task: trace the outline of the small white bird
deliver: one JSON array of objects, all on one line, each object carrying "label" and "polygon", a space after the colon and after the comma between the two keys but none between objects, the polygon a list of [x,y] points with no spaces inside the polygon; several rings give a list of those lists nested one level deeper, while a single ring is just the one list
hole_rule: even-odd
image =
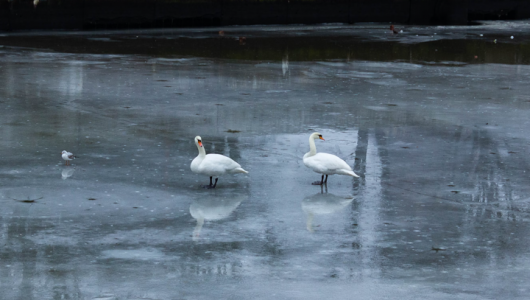
[{"label": "small white bird", "polygon": [[[328,175],[338,174],[339,175],[346,175],[354,177],[360,177],[354,173],[349,165],[345,161],[334,155],[326,153],[317,153],[315,144],[314,140],[319,139],[323,140],[321,133],[316,132],[311,134],[309,138],[310,152],[306,153],[303,158],[304,164],[309,168],[318,173],[323,174],[320,182],[318,181],[311,183],[314,185],[321,185],[327,183]],[[326,176],[324,181],[324,175]]]},{"label": "small white bird", "polygon": [[65,165],[70,165],[69,161],[71,161],[73,159],[78,158],[72,154],[72,153],[65,150],[62,151],[62,157],[64,161],[65,159]]},{"label": "small white bird", "polygon": [[[199,136],[195,136],[195,143],[198,149],[199,153],[197,157],[192,161],[190,167],[192,172],[203,175],[206,175],[210,177],[210,185],[204,186],[202,187],[207,188],[215,188],[218,180],[218,177],[227,173],[231,174],[244,173],[249,173],[242,168],[239,164],[230,158],[219,154],[206,154],[205,150],[202,143],[202,138]],[[214,185],[212,183],[212,177],[216,177]]]}]

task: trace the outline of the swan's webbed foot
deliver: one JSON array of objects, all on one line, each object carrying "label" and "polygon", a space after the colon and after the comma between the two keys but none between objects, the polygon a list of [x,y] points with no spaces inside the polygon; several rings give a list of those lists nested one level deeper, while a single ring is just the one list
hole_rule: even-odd
[{"label": "swan's webbed foot", "polygon": [[322,181],[316,181],[311,184],[314,185],[326,185],[327,187],[327,183],[328,175],[325,175],[325,181],[324,179],[324,175],[322,175],[321,180]]},{"label": "swan's webbed foot", "polygon": [[212,177],[210,177],[210,183],[211,184],[202,186],[202,188],[207,189],[211,189],[215,188],[218,180],[218,178],[215,179],[215,183],[212,184]]},{"label": "swan's webbed foot", "polygon": [[[322,175],[321,181],[316,181],[311,184],[313,185],[323,185],[325,183],[324,179],[324,175]],[[327,178],[326,176],[326,180],[327,182]]]}]

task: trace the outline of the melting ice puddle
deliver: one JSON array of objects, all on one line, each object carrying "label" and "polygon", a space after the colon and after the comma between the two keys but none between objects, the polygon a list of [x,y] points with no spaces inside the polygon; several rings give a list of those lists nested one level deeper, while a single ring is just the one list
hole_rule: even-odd
[{"label": "melting ice puddle", "polygon": [[340,62],[316,62],[319,64],[326,66],[336,67],[340,67],[347,66],[347,64]]},{"label": "melting ice puddle", "polygon": [[103,258],[129,259],[130,260],[143,260],[162,259],[165,257],[164,253],[156,249],[149,248],[145,249],[125,250],[108,250],[102,251]]},{"label": "melting ice puddle", "polygon": [[407,82],[403,80],[397,79],[376,79],[372,80],[367,80],[367,82],[374,84],[388,86],[402,86],[407,84]]},{"label": "melting ice puddle", "polygon": [[3,172],[1,173],[12,175],[16,174],[20,174],[22,172],[18,170],[8,170],[10,171]]},{"label": "melting ice puddle", "polygon": [[113,295],[101,295],[103,296],[98,296],[92,299],[93,300],[115,300],[118,298]]},{"label": "melting ice puddle", "polygon": [[364,106],[365,108],[376,111],[388,111],[389,109],[387,107],[373,106]]},{"label": "melting ice puddle", "polygon": [[291,91],[289,90],[270,90],[266,91],[266,93],[286,93]]},{"label": "melting ice puddle", "polygon": [[342,72],[335,75],[336,77],[343,78],[363,78],[370,79],[387,78],[391,78],[394,76],[393,75],[385,73],[365,72],[355,71],[352,71],[348,72]]},{"label": "melting ice puddle", "polygon": [[263,67],[276,68],[280,68],[283,66],[279,63],[258,63],[260,64],[255,64],[254,67]]}]

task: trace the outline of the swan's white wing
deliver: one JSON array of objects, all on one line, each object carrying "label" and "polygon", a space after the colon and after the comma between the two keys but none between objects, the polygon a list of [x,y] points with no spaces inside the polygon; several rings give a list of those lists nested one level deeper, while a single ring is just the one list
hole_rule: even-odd
[{"label": "swan's white wing", "polygon": [[304,158],[304,164],[310,168],[314,171],[318,173],[329,174],[334,174],[341,173],[340,170],[352,171],[351,167],[343,160],[336,156],[331,154],[325,153],[317,153],[316,155]]},{"label": "swan's white wing", "polygon": [[227,173],[231,173],[236,169],[242,167],[238,163],[228,157],[218,154],[208,154],[201,163],[198,168],[200,173],[207,174],[211,176],[221,175]]}]

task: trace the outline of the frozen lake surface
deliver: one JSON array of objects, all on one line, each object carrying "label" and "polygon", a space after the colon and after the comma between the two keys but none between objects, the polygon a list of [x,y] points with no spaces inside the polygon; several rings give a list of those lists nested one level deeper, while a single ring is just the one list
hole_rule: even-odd
[{"label": "frozen lake surface", "polygon": [[[245,34],[247,40],[220,39],[216,29],[4,34],[0,39],[0,243],[0,299],[353,299],[528,299],[530,274],[530,135],[530,102],[527,24],[523,23],[495,23],[470,27],[414,27],[395,37],[382,29],[388,25],[297,27],[222,27],[228,37],[231,31]],[[193,138],[201,134],[207,153],[221,153],[235,159],[249,174],[223,176],[214,191],[200,188],[210,179],[191,173],[189,166],[197,151]],[[325,188],[310,184],[321,177],[304,166],[302,156],[309,151],[308,138],[313,131],[321,132],[326,141],[316,140],[317,150],[342,157],[361,178],[331,175]],[[60,151],[68,150],[80,157],[70,166],[64,166]],[[322,46],[323,30],[334,33],[328,49]],[[160,35],[176,44],[155,44]],[[452,45],[482,52],[457,52]],[[260,52],[257,43],[273,50]]]}]

